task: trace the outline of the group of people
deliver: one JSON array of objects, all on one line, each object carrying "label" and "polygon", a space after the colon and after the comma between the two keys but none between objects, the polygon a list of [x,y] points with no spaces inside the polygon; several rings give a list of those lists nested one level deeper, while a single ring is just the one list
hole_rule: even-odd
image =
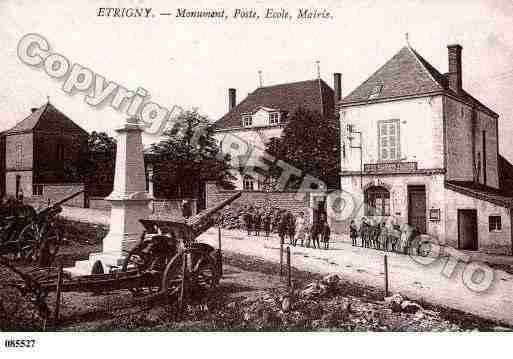
[{"label": "group of people", "polygon": [[361,246],[365,248],[373,248],[378,250],[395,251],[406,253],[411,246],[412,239],[416,237],[418,233],[415,227],[404,225],[401,227],[392,225],[388,226],[385,222],[381,222],[374,224],[369,221],[366,217],[363,217],[358,227],[355,220],[352,220],[349,228],[351,241],[353,246],[358,246],[358,238],[360,238]]},{"label": "group of people", "polygon": [[272,212],[268,211],[261,210],[257,208],[246,210],[242,215],[242,220],[246,229],[248,236],[252,235],[253,232],[255,236],[259,236],[262,232],[268,238],[273,229],[275,221],[273,219]]},{"label": "group of people", "polygon": [[299,212],[296,216],[289,210],[267,211],[256,208],[252,208],[243,212],[242,216],[242,220],[248,236],[254,235],[259,237],[262,233],[268,239],[271,233],[276,232],[280,238],[282,244],[287,238],[290,245],[295,246],[299,243],[302,246],[317,248],[322,248],[320,243],[322,240],[324,249],[329,249],[329,243],[331,232],[326,216],[322,214],[318,220],[311,224],[304,212]]}]

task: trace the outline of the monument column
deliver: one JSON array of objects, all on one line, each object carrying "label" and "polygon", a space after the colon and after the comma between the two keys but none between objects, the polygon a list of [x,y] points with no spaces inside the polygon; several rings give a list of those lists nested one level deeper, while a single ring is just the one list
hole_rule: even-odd
[{"label": "monument column", "polygon": [[118,134],[117,141],[114,185],[112,193],[105,199],[111,203],[110,224],[109,232],[103,241],[103,252],[116,256],[123,257],[122,252],[130,250],[139,239],[144,229],[138,220],[152,214],[149,205],[152,198],[146,190],[146,181],[142,140],[143,129],[140,127],[136,118],[129,118],[125,124],[116,130]]},{"label": "monument column", "polygon": [[142,137],[143,128],[139,126],[137,118],[129,118],[125,124],[115,130],[118,134],[117,139],[114,185],[112,193],[105,199],[111,203],[109,232],[103,240],[102,252],[90,254],[89,259],[76,262],[74,267],[65,270],[73,275],[79,275],[92,274],[93,268],[97,268],[100,261],[103,273],[108,273],[112,267],[120,268],[128,251],[137,244],[144,229],[138,220],[147,217],[151,214],[150,204],[152,197],[146,190],[146,183]]}]

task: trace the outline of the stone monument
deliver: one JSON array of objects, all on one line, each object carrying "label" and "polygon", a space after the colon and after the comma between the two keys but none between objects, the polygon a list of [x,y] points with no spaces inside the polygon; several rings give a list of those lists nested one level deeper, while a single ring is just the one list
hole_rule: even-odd
[{"label": "stone monument", "polygon": [[105,200],[109,201],[111,205],[109,232],[103,240],[102,252],[90,254],[89,260],[77,261],[74,267],[66,269],[71,274],[78,275],[91,274],[92,267],[100,268],[97,262],[101,262],[103,272],[108,273],[111,267],[118,267],[122,265],[125,255],[139,240],[144,228],[139,222],[139,219],[147,217],[151,214],[150,203],[153,198],[146,190],[146,181],[142,140],[142,130],[137,118],[129,118],[125,124],[116,130],[118,134],[117,139],[115,173],[113,191]]}]

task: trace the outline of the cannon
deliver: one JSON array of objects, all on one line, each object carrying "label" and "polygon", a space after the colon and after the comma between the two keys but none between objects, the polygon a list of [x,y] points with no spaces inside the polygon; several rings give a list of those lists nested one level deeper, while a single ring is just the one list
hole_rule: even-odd
[{"label": "cannon", "polygon": [[55,222],[55,218],[62,210],[62,204],[85,192],[81,190],[70,195],[39,211],[35,211],[31,206],[25,205],[18,205],[12,216],[7,217],[3,219],[4,223],[0,228],[0,255],[6,255],[18,259],[36,262],[39,266],[44,267],[48,266],[54,261],[61,243],[61,236]]},{"label": "cannon", "polygon": [[107,273],[103,273],[102,265],[94,274],[75,277],[68,277],[58,282],[59,273],[50,268],[36,268],[27,272],[23,272],[16,268],[14,263],[0,256],[0,263],[18,275],[20,280],[10,283],[37,304],[42,316],[47,316],[50,311],[46,303],[48,292],[80,292],[103,293],[115,290],[128,290],[139,299],[147,303],[168,298],[183,298],[183,292],[206,295],[218,284],[220,277],[219,262],[213,247],[207,244],[196,242],[196,238],[214,224],[216,213],[224,207],[240,197],[241,193],[239,192],[217,205],[207,209],[188,219],[154,216],[140,220],[145,229],[137,245],[126,254],[123,264],[118,268],[113,268]]}]

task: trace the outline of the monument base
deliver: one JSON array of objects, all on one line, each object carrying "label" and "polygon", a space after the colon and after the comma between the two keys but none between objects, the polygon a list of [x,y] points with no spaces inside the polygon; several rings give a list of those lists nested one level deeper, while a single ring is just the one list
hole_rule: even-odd
[{"label": "monument base", "polygon": [[[122,267],[125,257],[123,253],[115,252],[110,253],[106,252],[100,252],[96,253],[92,253],[89,255],[89,259],[86,260],[76,261],[74,267],[64,268],[64,272],[68,273],[73,277],[87,275],[103,273],[110,273],[113,269],[120,270]],[[92,271],[98,261],[101,265],[101,270],[97,267],[94,272]]]},{"label": "monument base", "polygon": [[[87,260],[76,261],[74,267],[68,267],[63,270],[73,276],[96,274],[99,272],[93,273],[93,268],[96,262],[100,262],[103,273],[109,273],[113,270],[117,270],[121,269],[125,258],[128,253],[140,240],[140,233],[128,234],[117,234],[111,232],[110,231],[103,241],[104,245],[104,251],[90,254]],[[105,244],[110,242],[117,243],[123,243],[123,246],[122,250],[105,250],[106,246],[108,248]]]}]

